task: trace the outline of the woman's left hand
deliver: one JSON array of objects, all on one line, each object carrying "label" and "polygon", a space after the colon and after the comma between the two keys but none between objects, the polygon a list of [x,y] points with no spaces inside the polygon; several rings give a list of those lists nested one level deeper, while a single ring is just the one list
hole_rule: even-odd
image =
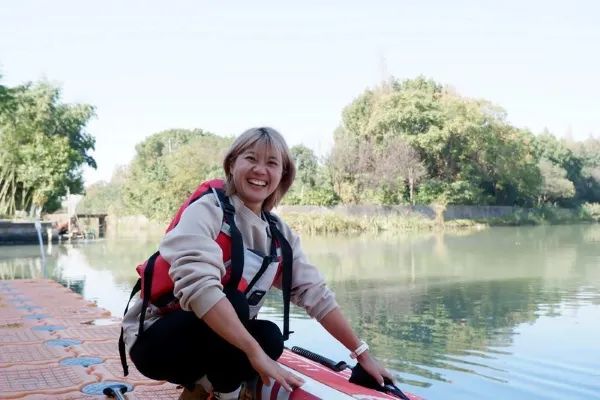
[{"label": "woman's left hand", "polygon": [[382,386],[384,385],[384,377],[390,379],[393,383],[393,378],[391,374],[368,352],[370,351],[366,351],[358,356],[357,360],[366,371]]}]

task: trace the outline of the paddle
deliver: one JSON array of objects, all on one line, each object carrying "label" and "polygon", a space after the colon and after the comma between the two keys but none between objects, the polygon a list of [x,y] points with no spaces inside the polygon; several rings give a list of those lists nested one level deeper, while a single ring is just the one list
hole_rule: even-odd
[{"label": "paddle", "polygon": [[126,400],[126,398],[122,395],[127,392],[127,386],[123,384],[116,383],[108,385],[104,388],[102,393],[107,396],[109,397],[113,397],[119,400]]},{"label": "paddle", "polygon": [[339,372],[347,368],[351,370],[352,372],[349,382],[356,384],[392,395],[404,400],[411,400],[389,379],[384,376],[384,387],[380,386],[376,380],[358,363],[353,367],[352,367],[343,361],[336,362],[326,357],[297,346],[292,346],[291,351],[293,352],[327,367],[334,371]]}]

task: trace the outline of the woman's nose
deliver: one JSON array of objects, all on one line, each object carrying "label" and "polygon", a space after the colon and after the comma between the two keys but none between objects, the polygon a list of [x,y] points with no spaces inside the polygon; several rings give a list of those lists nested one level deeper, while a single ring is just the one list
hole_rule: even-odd
[{"label": "woman's nose", "polygon": [[266,165],[260,161],[253,166],[253,171],[257,173],[265,173],[266,171]]}]

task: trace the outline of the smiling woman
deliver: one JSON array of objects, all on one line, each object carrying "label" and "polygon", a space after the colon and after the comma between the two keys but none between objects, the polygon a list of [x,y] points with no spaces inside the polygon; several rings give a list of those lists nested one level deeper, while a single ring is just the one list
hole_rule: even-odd
[{"label": "smiling woman", "polygon": [[264,128],[251,129],[243,133],[236,141],[225,156],[224,167],[227,177],[227,195],[237,194],[248,208],[259,214],[263,208],[269,211],[281,200],[294,181],[296,169],[284,139],[275,129]]},{"label": "smiling woman", "polygon": [[[381,386],[392,375],[370,355],[368,345],[359,339],[340,310],[335,298],[318,269],[308,261],[300,245],[299,237],[280,219],[271,212],[292,185],[295,175],[295,166],[287,145],[280,133],[270,127],[249,129],[236,139],[225,156],[223,164],[226,181],[214,180],[203,183],[182,206],[170,225],[159,249],[140,269],[143,281],[135,287],[144,287],[143,301],[137,301],[124,317],[122,350],[127,349],[132,361],[140,372],[150,378],[184,385],[186,389],[182,397],[202,399],[212,390],[218,399],[240,399],[243,382],[259,378],[268,386],[273,380],[288,391],[303,384],[304,380],[274,361],[282,355],[285,341],[289,336],[289,301],[303,308],[352,354],[371,378]],[[274,322],[256,318],[268,291],[274,286],[282,290],[284,307],[283,334]],[[155,281],[167,289],[155,295]]]}]

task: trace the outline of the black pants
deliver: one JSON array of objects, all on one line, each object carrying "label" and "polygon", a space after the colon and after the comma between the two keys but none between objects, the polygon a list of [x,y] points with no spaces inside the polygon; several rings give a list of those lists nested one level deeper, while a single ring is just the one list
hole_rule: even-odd
[{"label": "black pants", "polygon": [[[162,317],[138,337],[130,352],[130,357],[138,370],[144,375],[150,378],[189,386],[206,374],[215,391],[224,392],[234,391],[245,380],[253,378],[256,374],[244,353],[220,337],[192,312],[179,310]],[[283,336],[277,325],[267,320],[248,319],[248,305],[243,294],[237,291],[226,292],[227,297],[234,307],[239,317],[249,332],[257,341],[270,358],[277,360],[283,351]]]}]

